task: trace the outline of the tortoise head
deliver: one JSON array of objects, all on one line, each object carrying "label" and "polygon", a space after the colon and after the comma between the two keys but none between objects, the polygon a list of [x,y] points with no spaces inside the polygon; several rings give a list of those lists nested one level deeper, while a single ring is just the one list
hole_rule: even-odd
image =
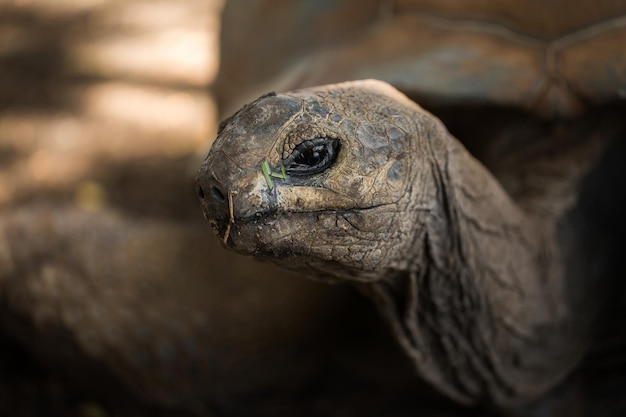
[{"label": "tortoise head", "polygon": [[387,84],[375,81],[360,81],[315,88],[280,95],[268,94],[247,105],[221,124],[217,137],[197,176],[196,185],[205,216],[225,245],[239,253],[267,258],[287,268],[321,278],[342,278],[371,281],[406,267],[408,247],[412,242],[416,219],[405,216],[408,205],[416,203],[411,196],[416,176],[430,175],[430,170],[414,165],[410,130],[414,129],[417,105]]}]

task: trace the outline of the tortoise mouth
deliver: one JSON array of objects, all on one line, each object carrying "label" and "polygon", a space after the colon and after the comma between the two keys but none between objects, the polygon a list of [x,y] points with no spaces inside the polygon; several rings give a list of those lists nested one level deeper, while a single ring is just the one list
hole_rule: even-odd
[{"label": "tortoise mouth", "polygon": [[241,255],[252,256],[264,261],[269,261],[283,268],[294,271],[325,282],[344,281],[352,281],[371,282],[380,279],[382,274],[393,264],[395,257],[386,255],[386,250],[372,251],[372,239],[382,242],[381,247],[400,243],[399,233],[389,230],[373,236],[372,218],[380,218],[380,210],[387,210],[381,205],[369,208],[344,210],[332,209],[305,211],[284,211],[275,208],[262,211],[251,216],[215,219],[210,221],[223,246]]},{"label": "tortoise mouth", "polygon": [[[263,257],[278,257],[293,256],[295,248],[290,249],[280,244],[280,241],[302,232],[305,225],[309,231],[315,230],[316,219],[311,219],[311,214],[336,214],[337,210],[303,211],[286,211],[275,208],[265,210],[257,212],[252,215],[240,217],[232,216],[227,217],[209,218],[209,222],[225,247],[238,253]],[[292,240],[290,244],[295,244]]]},{"label": "tortoise mouth", "polygon": [[[348,257],[334,257],[333,242],[323,245],[315,245],[320,241],[328,241],[327,230],[318,224],[318,217],[333,218],[342,215],[337,210],[326,210],[311,212],[282,212],[272,210],[261,214],[237,219],[229,225],[224,222],[214,227],[224,247],[241,255],[250,256],[264,262],[270,262],[282,268],[302,274],[308,278],[327,283],[334,283],[345,281],[371,282],[380,279],[380,271],[364,269],[360,266],[353,263],[353,259]],[[341,234],[336,230],[329,232],[335,237]],[[354,245],[354,253],[358,253],[358,245]],[[350,236],[345,231],[343,236]]]}]

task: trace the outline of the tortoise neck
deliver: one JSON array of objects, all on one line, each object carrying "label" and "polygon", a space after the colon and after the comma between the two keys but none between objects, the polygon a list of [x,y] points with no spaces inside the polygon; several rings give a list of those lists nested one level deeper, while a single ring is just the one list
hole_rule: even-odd
[{"label": "tortoise neck", "polygon": [[502,405],[512,405],[536,397],[555,385],[575,366],[584,347],[580,342],[583,337],[575,328],[574,306],[568,304],[566,294],[570,286],[564,270],[564,256],[556,242],[556,225],[538,221],[515,204],[492,175],[451,136],[442,130],[431,143],[436,206],[423,221],[414,242],[415,261],[407,273],[388,282],[376,284],[372,288],[382,309],[396,316],[396,332],[410,352],[423,376],[450,396],[467,403],[487,401]]}]

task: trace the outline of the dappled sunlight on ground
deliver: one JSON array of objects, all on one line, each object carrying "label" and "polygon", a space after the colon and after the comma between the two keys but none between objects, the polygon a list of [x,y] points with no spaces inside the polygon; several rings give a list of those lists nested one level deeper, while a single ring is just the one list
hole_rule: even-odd
[{"label": "dappled sunlight on ground", "polygon": [[92,36],[86,39],[78,39],[68,53],[68,61],[78,72],[98,76],[128,78],[150,83],[171,85],[173,87],[204,87],[213,80],[217,72],[217,34],[218,18],[216,7],[209,2],[175,1],[135,1],[131,2],[118,2],[111,7],[102,7],[92,21]]},{"label": "dappled sunlight on ground", "polygon": [[[0,4],[0,190],[0,206],[52,196],[70,198],[80,191],[81,184],[106,182],[107,171],[116,169],[116,165],[147,158],[170,160],[204,154],[215,129],[217,112],[208,88],[216,75],[218,64],[218,34],[220,1],[184,0],[129,1],[99,0],[19,0]],[[100,186],[105,194],[113,183]]]},{"label": "dappled sunlight on ground", "polygon": [[[138,217],[202,218],[193,196],[194,169],[207,150],[216,129],[217,110],[210,88],[218,69],[218,34],[222,0],[0,0],[0,212],[8,217],[39,203],[54,210],[71,205],[108,215],[111,211],[127,213]],[[108,416],[97,401],[79,397],[55,373],[51,375],[0,333],[0,415],[21,415]],[[119,416],[160,415],[143,409],[139,410],[129,409],[115,412]],[[4,287],[0,287],[0,298],[6,295]],[[43,243],[49,238],[42,233]]]}]

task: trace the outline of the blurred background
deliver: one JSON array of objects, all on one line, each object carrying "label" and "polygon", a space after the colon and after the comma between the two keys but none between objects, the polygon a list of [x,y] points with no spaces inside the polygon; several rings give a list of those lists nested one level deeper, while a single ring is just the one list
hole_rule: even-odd
[{"label": "blurred background", "polygon": [[[170,192],[177,192],[182,199],[188,191],[169,171],[183,172],[193,168],[188,162],[190,156],[206,148],[215,128],[216,106],[207,89],[217,75],[220,1],[156,1],[44,0],[4,1],[0,4],[0,151],[2,155],[2,174],[0,178],[0,203],[4,206],[23,204],[34,200],[73,199],[81,206],[93,208],[106,204],[120,205],[126,209],[157,215],[182,215]],[[140,175],[146,176],[144,188],[134,183]],[[151,183],[160,183],[162,193],[153,193]],[[153,166],[157,163],[167,162],[167,167]],[[133,176],[132,185],[126,179]]]}]

